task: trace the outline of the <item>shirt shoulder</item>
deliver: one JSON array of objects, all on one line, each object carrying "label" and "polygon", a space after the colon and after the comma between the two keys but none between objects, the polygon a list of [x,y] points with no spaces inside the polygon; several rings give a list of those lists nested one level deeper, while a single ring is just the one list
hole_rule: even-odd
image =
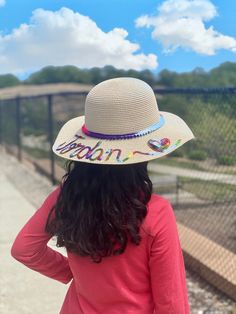
[{"label": "shirt shoulder", "polygon": [[171,215],[173,216],[174,214],[173,209],[169,201],[165,198],[157,194],[153,193],[150,200],[147,205],[147,214],[145,218],[142,223],[141,228],[143,232],[152,237],[155,237],[159,230],[161,230],[164,225]]}]

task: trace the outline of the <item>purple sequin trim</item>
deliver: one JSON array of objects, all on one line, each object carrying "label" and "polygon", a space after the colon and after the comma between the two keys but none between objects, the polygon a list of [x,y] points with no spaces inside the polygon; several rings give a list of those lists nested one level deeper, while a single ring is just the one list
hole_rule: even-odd
[{"label": "purple sequin trim", "polygon": [[135,133],[123,134],[122,135],[118,134],[106,134],[98,133],[90,131],[86,128],[85,123],[82,127],[82,132],[88,136],[100,139],[115,140],[126,139],[130,139],[146,135],[154,131],[155,131],[163,126],[165,122],[164,118],[161,114],[160,116],[160,121],[145,129]]}]

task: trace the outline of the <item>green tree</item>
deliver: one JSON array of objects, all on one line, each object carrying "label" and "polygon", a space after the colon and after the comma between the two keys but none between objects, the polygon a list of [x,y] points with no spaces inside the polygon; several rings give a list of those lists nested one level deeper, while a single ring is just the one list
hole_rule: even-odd
[{"label": "green tree", "polygon": [[15,86],[19,85],[21,83],[19,79],[15,76],[11,74],[6,74],[4,75],[0,75],[0,88]]}]

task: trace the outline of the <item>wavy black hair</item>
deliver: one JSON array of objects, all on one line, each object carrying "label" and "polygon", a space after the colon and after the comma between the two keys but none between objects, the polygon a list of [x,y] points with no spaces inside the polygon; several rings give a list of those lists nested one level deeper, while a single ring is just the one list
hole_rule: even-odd
[{"label": "wavy black hair", "polygon": [[[86,163],[68,160],[65,164],[66,172],[60,184],[61,189],[56,203],[52,208],[48,216],[45,228],[45,231],[57,238],[56,247],[66,247],[69,252],[73,252],[82,256],[90,256],[91,260],[98,263],[106,256],[122,254],[125,250],[128,240],[137,245],[142,241],[139,233],[140,225],[147,213],[146,206],[151,197],[152,191],[152,183],[148,175],[147,168],[148,162],[124,165],[103,165]],[[55,215],[52,220],[50,216],[55,209]],[[115,250],[115,245],[120,246]]]}]

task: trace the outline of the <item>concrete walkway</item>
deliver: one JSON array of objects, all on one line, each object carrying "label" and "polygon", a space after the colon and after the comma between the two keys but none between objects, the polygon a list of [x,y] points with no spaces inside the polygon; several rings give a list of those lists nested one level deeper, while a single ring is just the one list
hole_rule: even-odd
[{"label": "concrete walkway", "polygon": [[150,171],[165,174],[170,174],[189,178],[198,179],[206,181],[214,181],[222,183],[236,185],[236,176],[234,175],[222,174],[210,172],[195,170],[188,169],[177,167],[163,165],[159,165],[158,162],[153,162],[149,163],[148,168]]},{"label": "concrete walkway", "polygon": [[[68,286],[46,277],[26,267],[14,259],[10,253],[11,246],[17,234],[30,217],[34,214],[35,209],[12,184],[4,173],[2,163],[0,163],[0,213],[1,217],[0,224],[0,246],[1,256],[0,279],[0,313],[5,314],[43,314],[58,314]],[[55,244],[51,239],[49,246],[59,250],[55,246]],[[62,250],[59,251],[65,254]]]}]

